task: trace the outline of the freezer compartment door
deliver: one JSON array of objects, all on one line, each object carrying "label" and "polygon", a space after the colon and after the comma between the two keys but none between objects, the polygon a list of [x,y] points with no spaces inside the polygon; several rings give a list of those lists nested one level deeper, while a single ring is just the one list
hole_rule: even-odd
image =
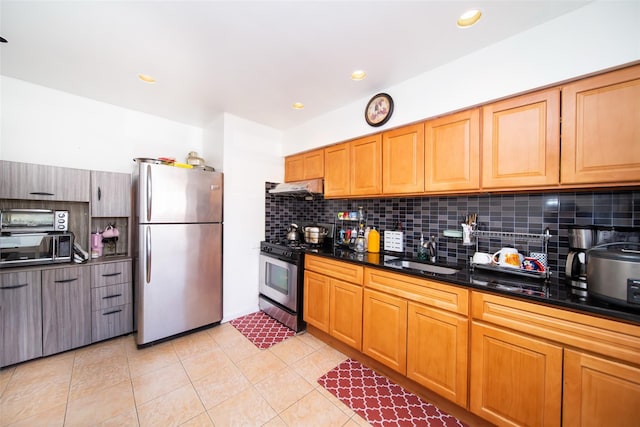
[{"label": "freezer compartment door", "polygon": [[137,343],[141,345],[210,324],[222,321],[222,224],[156,224],[139,226],[139,251],[137,261],[137,312],[138,326]]},{"label": "freezer compartment door", "polygon": [[191,169],[146,163],[139,163],[137,176],[135,180],[137,184],[137,216],[139,223],[187,223],[222,222],[223,173],[206,171],[199,169]]}]

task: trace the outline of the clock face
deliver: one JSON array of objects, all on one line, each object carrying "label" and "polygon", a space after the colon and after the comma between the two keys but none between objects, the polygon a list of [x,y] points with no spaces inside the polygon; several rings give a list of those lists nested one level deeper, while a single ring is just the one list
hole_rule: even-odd
[{"label": "clock face", "polygon": [[369,102],[365,110],[365,118],[368,124],[372,126],[380,126],[388,121],[393,111],[393,102],[390,96],[386,94],[376,94]]}]

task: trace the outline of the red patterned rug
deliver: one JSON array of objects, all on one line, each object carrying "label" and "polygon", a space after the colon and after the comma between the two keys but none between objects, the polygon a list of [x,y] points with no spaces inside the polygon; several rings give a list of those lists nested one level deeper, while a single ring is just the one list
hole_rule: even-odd
[{"label": "red patterned rug", "polygon": [[233,326],[253,343],[257,347],[261,349],[266,349],[290,337],[295,335],[295,332],[269,316],[263,312],[259,311],[230,321],[230,324]]},{"label": "red patterned rug", "polygon": [[348,359],[318,379],[318,383],[374,426],[428,426],[432,427],[455,426],[467,426],[464,423],[395,384],[385,377],[364,366],[355,360]]}]

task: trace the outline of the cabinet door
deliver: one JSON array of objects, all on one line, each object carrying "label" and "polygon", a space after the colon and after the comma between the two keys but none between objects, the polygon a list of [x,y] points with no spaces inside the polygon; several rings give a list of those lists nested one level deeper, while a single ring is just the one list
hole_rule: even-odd
[{"label": "cabinet door", "polygon": [[104,172],[98,171],[91,171],[91,212],[93,217],[129,217],[131,209],[131,175],[123,173]]},{"label": "cabinet door", "polygon": [[468,322],[467,317],[409,302],[408,307],[407,350],[407,376],[419,383],[463,407],[467,408],[468,334]]},{"label": "cabinet door", "polygon": [[324,151],[325,150],[321,149],[310,152],[304,154],[304,180],[322,178],[324,177]]},{"label": "cabinet door", "polygon": [[424,191],[424,125],[420,124],[408,126],[383,133],[382,138],[382,177],[383,181],[382,188],[384,194],[418,193]]},{"label": "cabinet door", "polygon": [[67,268],[43,270],[42,275],[42,311],[43,333],[43,354],[46,356],[89,344],[91,343],[91,306],[90,271],[88,266],[80,266]]},{"label": "cabinet door", "polygon": [[382,186],[381,135],[377,134],[349,142],[351,147],[350,163],[351,177],[350,194],[355,196],[362,195],[377,195],[381,194]]},{"label": "cabinet door", "polygon": [[483,127],[482,188],[490,188],[550,187],[559,184],[560,128],[560,89],[551,89],[513,98],[485,106],[482,111],[483,119]]},{"label": "cabinet door", "polygon": [[91,326],[91,334],[92,342],[96,342],[129,333],[133,330],[133,308],[132,304],[126,304],[124,305],[111,307],[94,311]]},{"label": "cabinet door", "polygon": [[285,157],[285,173],[284,178],[285,182],[290,182],[299,181],[304,179],[304,158],[302,154],[298,154]]},{"label": "cabinet door", "polygon": [[350,193],[350,150],[348,142],[324,148],[324,162],[325,166],[324,177],[324,197],[331,197],[348,196]]},{"label": "cabinet door", "polygon": [[56,194],[55,199],[65,201],[88,202],[90,201],[90,171],[86,170],[66,168],[55,168],[55,188]]},{"label": "cabinet door", "polygon": [[627,184],[640,182],[640,65],[581,80],[563,87],[562,92],[562,156],[561,183],[566,184],[595,183],[623,183]]},{"label": "cabinet door", "polygon": [[49,166],[7,161],[0,161],[0,198],[36,200],[58,200],[56,193],[54,173],[55,167]]},{"label": "cabinet door", "polygon": [[42,316],[41,293],[41,279],[39,270],[32,271],[0,274],[0,335],[0,367],[17,363],[42,356]]},{"label": "cabinet door", "polygon": [[0,198],[36,200],[70,201],[89,202],[89,171],[44,165],[5,161],[1,161],[0,166]]},{"label": "cabinet door", "polygon": [[561,422],[562,366],[563,351],[561,347],[542,340],[487,325],[472,322],[470,389],[470,411],[499,426],[559,426]]},{"label": "cabinet door", "polygon": [[407,314],[407,304],[406,300],[365,288],[363,295],[363,342],[362,349],[364,353],[404,375],[406,374]]},{"label": "cabinet door", "polygon": [[476,190],[480,188],[480,109],[472,109],[425,122],[425,192],[449,192],[467,190]]},{"label": "cabinet door", "polygon": [[309,271],[305,271],[304,278],[303,317],[305,321],[309,324],[316,327],[324,332],[329,333],[330,289],[330,279],[319,274]]},{"label": "cabinet door", "polygon": [[603,426],[608,425],[620,427],[628,427],[637,426],[640,419],[640,369],[636,366],[632,366],[571,350],[565,350],[564,359],[563,425],[568,427],[575,426]]},{"label": "cabinet door", "polygon": [[330,327],[329,334],[356,349],[361,351],[362,343],[362,295],[363,291],[361,286],[334,279],[331,279],[330,298]]}]

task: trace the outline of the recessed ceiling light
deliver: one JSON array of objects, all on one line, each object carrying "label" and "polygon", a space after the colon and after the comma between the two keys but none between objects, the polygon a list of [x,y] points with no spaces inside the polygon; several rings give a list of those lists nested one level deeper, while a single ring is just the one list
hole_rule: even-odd
[{"label": "recessed ceiling light", "polygon": [[292,107],[295,109],[302,109],[304,108],[304,104],[299,102],[296,102],[292,104]]},{"label": "recessed ceiling light", "polygon": [[351,73],[351,79],[357,81],[362,80],[366,77],[366,73],[362,70],[357,70]]},{"label": "recessed ceiling light", "polygon": [[472,9],[465,12],[458,18],[457,22],[457,26],[461,28],[467,28],[472,26],[479,21],[482,15],[481,11],[477,9]]},{"label": "recessed ceiling light", "polygon": [[138,74],[138,78],[144,82],[149,83],[156,83],[156,80],[152,77],[148,75],[144,74]]}]

